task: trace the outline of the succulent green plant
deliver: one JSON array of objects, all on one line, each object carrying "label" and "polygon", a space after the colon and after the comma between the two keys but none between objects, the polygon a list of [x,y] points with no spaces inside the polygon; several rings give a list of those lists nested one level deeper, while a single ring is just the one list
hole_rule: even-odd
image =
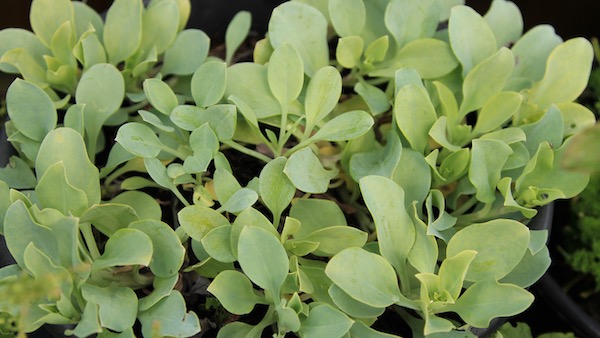
[{"label": "succulent green plant", "polygon": [[[276,337],[396,337],[370,327],[388,310],[403,320],[414,336],[473,336],[469,328],[486,328],[493,318],[516,315],[531,305],[534,296],[525,289],[541,277],[550,264],[545,231],[531,230],[525,225],[543,204],[577,195],[587,184],[589,175],[565,171],[559,164],[572,136],[594,123],[594,114],[574,101],[587,85],[593,56],[591,44],[581,37],[563,42],[549,26],[539,26],[523,35],[519,9],[506,0],[495,0],[485,17],[458,1],[355,0],[291,1],[273,9],[267,37],[256,44],[253,62],[233,63],[234,53],[249,32],[249,13],[238,14],[227,29],[225,60],[207,56],[208,40],[200,31],[182,30],[189,11],[189,1],[154,0],[145,8],[139,0],[116,0],[104,22],[75,31],[85,4],[63,0],[33,0],[31,19],[35,34],[12,30],[0,31],[0,41],[12,41],[1,60],[4,71],[18,71],[22,76],[7,91],[8,137],[19,153],[0,174],[0,227],[16,264],[0,269],[4,281],[26,274],[37,280],[60,274],[60,291],[32,302],[25,313],[16,311],[18,304],[0,301],[0,312],[13,316],[30,333],[45,323],[74,325],[69,335],[134,336],[133,325],[140,322],[142,336],[191,336],[199,332],[201,314],[186,310],[186,280],[198,284],[205,309],[217,306],[221,315],[205,318],[219,327],[218,337],[259,337],[268,330]],[[55,59],[76,70],[76,76],[54,82]],[[54,7],[52,25],[38,26],[38,11]],[[20,33],[32,42],[24,46],[16,42]],[[18,55],[37,64],[14,61]]]}]

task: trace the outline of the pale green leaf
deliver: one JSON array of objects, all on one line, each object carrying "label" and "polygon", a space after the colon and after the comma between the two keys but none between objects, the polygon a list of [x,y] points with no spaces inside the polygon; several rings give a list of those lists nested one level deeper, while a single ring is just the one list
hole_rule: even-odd
[{"label": "pale green leaf", "polygon": [[134,54],[141,42],[142,38],[142,19],[143,5],[141,0],[115,0],[107,12],[104,30],[103,41],[111,63],[117,64]]},{"label": "pale green leaf", "polygon": [[466,280],[471,281],[478,281],[488,279],[496,280],[505,276],[516,267],[523,257],[528,247],[530,236],[528,228],[518,221],[506,219],[497,219],[485,223],[475,224],[469,226],[457,232],[452,238],[448,244],[447,251],[447,256],[452,257],[465,250],[475,250],[477,254],[471,263],[466,276]]},{"label": "pale green leaf", "polygon": [[63,162],[57,162],[49,167],[40,179],[35,188],[37,198],[39,199],[40,203],[43,208],[52,208],[57,210],[66,215],[72,214],[78,216],[82,214],[88,207],[87,195],[81,190],[76,188],[69,183],[66,176]]},{"label": "pale green leaf", "polygon": [[43,44],[49,47],[54,34],[63,23],[69,21],[73,23],[74,10],[70,0],[61,0],[57,1],[51,0],[36,0],[31,6],[29,17],[31,25],[33,31]]},{"label": "pale green leaf", "polygon": [[351,297],[339,287],[333,283],[328,291],[329,294],[333,300],[334,304],[339,307],[342,311],[350,316],[357,318],[376,318],[382,315],[385,310],[384,308],[378,308],[367,305],[360,302],[356,300]]},{"label": "pale green leaf", "polygon": [[85,283],[81,288],[82,295],[87,301],[98,305],[98,316],[102,327],[120,332],[130,328],[134,325],[137,314],[137,297],[135,293],[131,288],[111,286],[112,287],[101,287]]},{"label": "pale green leaf", "polygon": [[225,93],[225,97],[235,96],[246,103],[254,112],[258,119],[280,115],[281,111],[280,103],[273,95],[269,86],[267,67],[260,64],[245,62],[247,63],[239,63],[232,66],[227,69],[227,85]]},{"label": "pale green leaf", "polygon": [[161,148],[164,146],[158,138],[154,131],[149,127],[143,124],[136,122],[130,122],[120,127],[117,133],[116,140],[121,146],[134,155],[147,158],[154,158],[161,152]]},{"label": "pale green leaf", "polygon": [[261,302],[261,298],[255,294],[251,281],[242,273],[237,271],[229,270],[220,273],[211,283],[206,289],[216,297],[226,310],[234,314],[241,315],[247,314],[251,312],[257,303]]},{"label": "pale green leaf", "polygon": [[378,115],[386,112],[391,108],[390,99],[386,93],[381,89],[366,82],[358,82],[354,87],[355,92],[363,99],[369,108],[372,115]]},{"label": "pale green leaf", "polygon": [[555,47],[562,43],[562,39],[556,34],[554,28],[549,25],[539,25],[534,27],[523,35],[515,44],[512,48],[515,59],[520,61],[516,65],[511,77],[516,78],[522,77],[527,79],[532,82],[536,82],[542,79],[544,75],[546,67],[546,60]]},{"label": "pale green leaf", "polygon": [[285,43],[274,50],[269,61],[267,73],[270,90],[284,108],[299,96],[303,87],[304,79],[304,69],[301,57],[290,44]]},{"label": "pale green leaf", "polygon": [[173,290],[169,296],[162,299],[156,304],[149,309],[138,314],[138,318],[142,326],[142,335],[145,337],[150,337],[154,334],[163,337],[167,336],[178,337],[190,337],[200,332],[200,323],[196,313],[191,311],[186,313],[186,308],[185,301],[180,292]]},{"label": "pale green leaf", "polygon": [[346,249],[339,253],[330,260],[325,270],[327,276],[339,287],[351,297],[356,300],[370,306],[379,308],[386,307],[400,301],[400,291],[398,286],[397,277],[393,268],[386,259],[376,254],[371,253],[357,247]]},{"label": "pale green leaf", "polygon": [[283,171],[295,187],[302,191],[310,193],[325,193],[328,189],[330,180],[335,177],[338,173],[337,169],[326,170],[322,165],[318,157],[315,155],[310,147],[306,147],[301,150],[292,154],[285,164]]},{"label": "pale green leaf", "polygon": [[363,0],[329,0],[328,4],[331,22],[336,32],[340,37],[357,36],[361,34],[366,22],[366,9]]},{"label": "pale green leaf", "polygon": [[435,110],[427,94],[417,86],[411,85],[406,85],[399,90],[395,97],[394,112],[395,119],[398,126],[410,144],[411,148],[421,153],[425,152],[428,146],[429,137],[428,133],[435,122],[437,118]]},{"label": "pale green leaf", "polygon": [[338,102],[342,91],[342,79],[340,74],[334,67],[328,66],[320,69],[315,73],[308,85],[306,92],[304,106],[305,104],[306,128],[311,131],[313,127],[327,116],[331,112]]},{"label": "pale green leaf", "polygon": [[227,27],[225,34],[226,57],[225,59],[227,64],[231,64],[232,59],[235,52],[241,45],[246,38],[250,30],[252,17],[250,12],[246,11],[239,11],[232,19]]},{"label": "pale green leaf", "polygon": [[520,38],[523,32],[523,19],[520,11],[516,4],[510,1],[504,0],[493,0],[489,9],[484,16],[485,20],[495,36],[498,49],[499,48],[514,43]]},{"label": "pale green leaf", "polygon": [[197,241],[201,241],[204,236],[211,230],[223,225],[230,225],[229,221],[222,215],[213,209],[198,205],[193,205],[184,208],[178,212],[178,219],[180,224],[188,235]]},{"label": "pale green leaf", "polygon": [[17,78],[8,88],[6,95],[6,109],[12,122],[17,129],[26,136],[37,141],[43,140],[47,133],[56,127],[58,117],[52,101],[44,91],[35,85],[26,81]]},{"label": "pale green leaf", "polygon": [[346,334],[354,322],[343,313],[327,304],[322,304],[316,306],[311,309],[306,320],[303,321],[299,331],[300,337],[305,338],[317,338],[326,336],[333,338],[341,338]]},{"label": "pale green leaf", "polygon": [[[314,7],[298,2],[287,2],[273,9],[269,23],[269,39],[275,49],[284,43],[288,43],[295,48],[303,60],[305,73],[309,76],[313,76],[317,70],[329,64],[329,50],[327,42],[327,21],[321,12]],[[302,30],[297,28],[302,26]]]},{"label": "pale green leaf", "polygon": [[168,116],[174,108],[178,106],[178,102],[177,98],[175,94],[172,90],[166,83],[161,80],[156,78],[147,79],[143,82],[143,86],[144,92],[150,103],[150,104],[160,112]]},{"label": "pale green leaf", "polygon": [[312,141],[323,140],[336,142],[354,139],[363,135],[373,126],[374,121],[370,114],[360,110],[346,112],[328,121],[318,130],[316,134],[311,137]]},{"label": "pale green leaf", "polygon": [[142,12],[142,35],[140,44],[137,51],[137,55],[146,56],[154,48],[157,55],[162,54],[174,41],[178,32],[179,20],[179,7],[175,1],[151,1]]},{"label": "pale green leaf", "polygon": [[96,271],[116,266],[135,265],[141,265],[148,266],[151,260],[153,252],[153,245],[150,237],[140,230],[125,228],[117,231],[111,236],[107,242],[101,257],[94,261],[92,267],[92,271]]},{"label": "pale green leaf", "polygon": [[362,56],[364,47],[364,40],[359,36],[349,36],[338,39],[338,44],[336,50],[336,58],[340,65],[346,68],[350,69],[355,67],[359,64],[361,56]]},{"label": "pale green leaf", "polygon": [[388,5],[385,12],[385,25],[395,38],[398,47],[402,47],[408,43],[420,38],[433,36],[436,31],[438,25],[440,14],[440,8],[437,0],[406,1],[408,0],[391,0]]},{"label": "pale green leaf", "polygon": [[161,70],[162,74],[187,75],[191,75],[203,64],[207,57],[210,46],[210,39],[203,31],[196,29],[186,29],[178,34],[172,45],[165,51],[163,64]]},{"label": "pale green leaf", "polygon": [[194,73],[191,82],[191,89],[194,100],[198,106],[207,107],[215,104],[219,102],[225,93],[227,82],[227,69],[225,63],[218,61],[209,61],[200,66]]},{"label": "pale green leaf", "polygon": [[448,74],[458,67],[459,63],[452,51],[449,44],[443,41],[431,38],[422,38],[413,41],[405,45],[398,53],[397,58],[397,62],[403,66],[416,69],[423,79],[430,79],[439,78]]},{"label": "pale green leaf", "polygon": [[541,109],[545,109],[554,103],[560,103],[574,101],[583,91],[586,87],[591,70],[594,54],[591,43],[587,40],[583,38],[574,38],[563,43],[555,48],[549,56],[547,62],[544,77],[531,88],[530,98],[531,102],[536,103]]},{"label": "pale green leaf", "polygon": [[512,153],[512,149],[503,142],[491,139],[489,140],[477,139],[473,141],[471,153],[471,158],[468,175],[470,181],[477,189],[476,197],[480,201],[486,203],[492,203],[495,199],[496,186],[501,177],[501,172],[508,158]]},{"label": "pale green leaf", "polygon": [[476,283],[467,289],[454,305],[449,306],[448,310],[455,311],[469,324],[475,327],[485,328],[489,326],[491,320],[496,317],[506,317],[513,316],[522,312],[532,304],[534,299],[533,295],[520,287],[510,284],[501,284],[492,279],[486,279]]},{"label": "pale green leaf", "polygon": [[497,46],[496,39],[492,30],[483,17],[477,13],[474,9],[466,6],[456,6],[451,9],[448,28],[450,43],[454,53],[462,65],[463,71],[463,76],[469,73],[474,67],[497,51]]},{"label": "pale green leaf", "polygon": [[522,102],[522,97],[519,93],[511,92],[500,92],[487,100],[478,114],[477,121],[473,131],[474,134],[482,134],[490,132],[498,128],[502,127],[504,123],[508,121],[518,110]]},{"label": "pale green leaf", "polygon": [[281,287],[287,277],[289,270],[289,264],[288,257],[283,246],[276,237],[265,230],[257,227],[244,227],[240,235],[238,246],[238,260],[241,267],[245,274],[256,284],[267,291],[272,301],[279,299]]},{"label": "pale green leaf", "polygon": [[149,268],[155,276],[162,277],[168,277],[177,274],[182,265],[184,260],[185,250],[174,230],[165,223],[155,220],[140,220],[130,224],[128,228],[140,230],[151,239],[153,251],[151,260],[149,264]]},{"label": "pale green leaf", "polygon": [[259,186],[260,196],[263,202],[277,219],[287,207],[294,196],[296,189],[284,171],[287,161],[286,157],[279,157],[266,164],[262,170],[259,177]]}]

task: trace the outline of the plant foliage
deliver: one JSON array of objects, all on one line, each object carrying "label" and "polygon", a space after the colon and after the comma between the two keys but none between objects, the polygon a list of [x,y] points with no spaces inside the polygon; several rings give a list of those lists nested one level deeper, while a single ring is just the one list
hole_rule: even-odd
[{"label": "plant foliage", "polygon": [[[210,42],[204,32],[184,28],[191,8],[188,0],[116,0],[103,20],[84,3],[65,0],[34,0],[30,11],[33,33],[15,28],[0,31],[0,70],[21,75],[7,90],[8,136],[18,154],[0,174],[0,230],[16,263],[0,269],[0,281],[26,277],[38,281],[53,276],[58,286],[39,298],[0,300],[0,313],[13,317],[23,332],[32,332],[45,323],[74,325],[66,334],[131,337],[138,322],[143,336],[189,337],[201,331],[201,318],[219,327],[218,337],[259,337],[268,330],[276,337],[395,337],[370,327],[387,311],[401,319],[414,337],[446,334],[472,337],[469,329],[487,327],[493,318],[517,315],[534,302],[526,288],[540,278],[550,264],[545,231],[530,230],[526,225],[542,205],[580,193],[590,176],[566,171],[559,165],[573,135],[594,123],[594,114],[574,101],[587,85],[593,56],[591,44],[582,37],[564,41],[548,26],[539,26],[523,34],[519,10],[509,1],[497,0],[483,17],[459,1],[288,1],[272,11],[267,37],[256,44],[253,62],[233,63],[235,52],[248,33],[250,16],[244,12],[235,17],[227,30],[225,60],[207,56]],[[187,311],[185,295],[199,293],[204,311]],[[203,317],[216,306],[220,315]],[[250,165],[235,165],[242,158]]]}]

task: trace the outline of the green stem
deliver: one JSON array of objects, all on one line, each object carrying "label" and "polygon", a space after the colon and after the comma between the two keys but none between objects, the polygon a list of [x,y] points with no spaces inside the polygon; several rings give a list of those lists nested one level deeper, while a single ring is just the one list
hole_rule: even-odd
[{"label": "green stem", "polygon": [[277,149],[277,153],[281,153],[286,141],[285,138],[287,123],[288,112],[287,111],[287,104],[281,104],[282,112],[281,116],[281,120],[279,134],[279,141]]},{"label": "green stem", "polygon": [[176,150],[164,145],[163,145],[159,147],[161,148],[160,149],[172,155],[177,157],[182,160],[184,160],[190,155],[177,150]]},{"label": "green stem", "polygon": [[269,157],[254,150],[245,147],[236,142],[231,140],[232,141],[223,141],[222,143],[225,145],[229,146],[229,147],[247,155],[251,156],[262,161],[266,163],[270,162],[273,159]]},{"label": "green stem", "polygon": [[188,206],[190,206],[190,204],[180,192],[176,187],[175,188],[171,190],[180,201],[181,202],[187,207]]},{"label": "green stem", "polygon": [[98,248],[92,231],[91,224],[89,223],[81,223],[80,225],[80,229],[82,233],[88,249],[91,257],[94,261],[100,257],[101,257],[101,255]]},{"label": "green stem", "polygon": [[474,206],[478,201],[475,195],[468,200],[464,203],[458,208],[451,213],[451,216],[457,217],[462,215]]}]

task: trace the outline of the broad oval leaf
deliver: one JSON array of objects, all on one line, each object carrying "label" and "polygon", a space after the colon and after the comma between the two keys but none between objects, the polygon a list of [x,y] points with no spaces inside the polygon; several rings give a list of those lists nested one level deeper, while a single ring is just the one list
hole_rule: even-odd
[{"label": "broad oval leaf", "polygon": [[364,40],[359,36],[347,36],[349,37],[339,38],[336,50],[336,58],[339,64],[346,68],[352,69],[359,64],[361,56],[362,56],[364,47]]},{"label": "broad oval leaf", "polygon": [[185,75],[191,75],[203,64],[207,57],[210,46],[210,39],[203,31],[196,29],[186,29],[178,34],[172,45],[165,51],[163,65],[160,71],[164,74]]},{"label": "broad oval leaf", "polygon": [[179,222],[187,234],[192,238],[200,242],[204,236],[211,230],[220,226],[230,224],[228,220],[224,216],[213,209],[198,205],[194,205],[183,208],[177,215]]},{"label": "broad oval leaf", "polygon": [[226,57],[225,59],[227,64],[230,64],[235,52],[245,40],[250,30],[251,26],[252,17],[250,12],[246,11],[239,11],[232,19],[227,27],[225,34]]},{"label": "broad oval leaf", "polygon": [[138,301],[137,296],[132,288],[115,286],[101,287],[86,283],[81,286],[82,297],[90,303],[98,304],[98,316],[103,327],[119,332],[124,331],[132,327],[135,322],[137,315],[137,309]]},{"label": "broad oval leaf", "polygon": [[302,60],[296,50],[289,43],[285,43],[274,50],[269,61],[267,71],[269,86],[273,94],[283,107],[284,107],[293,101],[299,96],[303,86],[304,80],[304,70]]},{"label": "broad oval leaf", "polygon": [[327,21],[323,15],[315,8],[309,5],[299,2],[287,2],[273,9],[269,23],[269,40],[275,49],[286,42],[293,46],[302,58],[304,66],[304,70],[307,75],[312,77],[318,69],[329,65],[329,56],[327,40]]},{"label": "broad oval leaf", "polygon": [[317,338],[321,337],[340,338],[346,334],[354,322],[342,312],[326,304],[322,304],[316,306],[310,310],[307,318],[303,321],[299,331],[302,338]]},{"label": "broad oval leaf", "polygon": [[318,157],[315,155],[310,147],[306,147],[301,150],[291,155],[285,164],[283,171],[298,190],[310,193],[325,193],[328,189],[330,180],[338,174],[338,169],[326,170],[321,163]]},{"label": "broad oval leaf", "polygon": [[323,140],[336,142],[350,140],[364,135],[373,125],[374,121],[370,114],[360,110],[357,110],[344,113],[327,122],[318,130],[316,134],[311,137],[312,140]]},{"label": "broad oval leaf", "polygon": [[138,55],[146,56],[152,49],[155,49],[155,53],[159,55],[163,53],[174,41],[178,32],[179,20],[179,7],[175,1],[152,1],[144,9],[142,15],[142,36],[140,44],[137,51]]},{"label": "broad oval leaf", "polygon": [[519,93],[513,92],[500,92],[487,100],[481,110],[479,111],[476,124],[473,130],[473,133],[478,134],[488,133],[500,127],[512,117],[517,111],[521,105],[522,101],[522,97]]},{"label": "broad oval leaf", "polygon": [[204,249],[210,257],[220,262],[228,263],[232,263],[237,260],[233,252],[230,238],[231,240],[232,226],[230,225],[223,225],[209,231],[203,238],[201,242]]},{"label": "broad oval leaf", "polygon": [[260,196],[263,202],[272,213],[277,220],[281,214],[287,207],[293,198],[296,191],[296,187],[292,183],[284,171],[287,161],[286,157],[279,157],[266,164],[262,170],[259,177],[259,190]]},{"label": "broad oval leaf", "polygon": [[413,85],[406,85],[400,89],[396,95],[394,107],[394,114],[396,122],[398,126],[410,144],[411,148],[421,153],[425,152],[428,146],[429,138],[429,131],[437,119],[436,113],[432,103],[425,91],[418,87]]},{"label": "broad oval leaf", "polygon": [[143,89],[145,94],[152,106],[165,115],[169,115],[174,108],[178,106],[178,102],[177,98],[175,94],[172,90],[166,83],[161,80],[156,78],[146,79],[143,83]]},{"label": "broad oval leaf", "polygon": [[149,267],[153,274],[159,277],[169,277],[178,273],[184,261],[185,249],[175,232],[170,226],[158,220],[140,220],[130,224],[128,228],[140,230],[147,235],[152,242],[153,253],[149,265]]},{"label": "broad oval leaf", "polygon": [[486,279],[472,285],[464,293],[454,304],[449,306],[447,310],[453,311],[459,314],[463,320],[472,326],[482,328],[488,327],[492,319],[498,317],[509,317],[520,313],[527,309],[534,301],[534,296],[530,293],[522,288],[512,284],[503,284],[499,283],[493,279]]},{"label": "broad oval leaf", "polygon": [[455,54],[462,65],[463,69],[463,76],[469,73],[476,65],[496,52],[497,48],[495,35],[483,17],[473,9],[467,6],[456,6],[451,9],[448,28],[450,43]]},{"label": "broad oval leaf", "polygon": [[440,16],[440,8],[437,0],[405,1],[407,0],[391,0],[386,8],[384,20],[386,26],[396,40],[398,46],[401,47],[419,38],[430,37],[436,32]]},{"label": "broad oval leaf", "polygon": [[477,139],[472,142],[473,143],[468,175],[469,180],[477,190],[476,197],[479,201],[486,203],[492,203],[496,198],[496,186],[501,177],[501,172],[507,160],[512,153],[512,149],[502,141],[491,139]]},{"label": "broad oval leaf", "polygon": [[393,267],[389,264],[387,260],[379,255],[368,252],[361,248],[353,247],[344,250],[333,257],[329,262],[325,270],[326,275],[339,287],[350,296],[358,301],[373,307],[384,308],[393,304],[400,300],[400,291],[398,286],[397,277]]},{"label": "broad oval leaf", "polygon": [[49,167],[40,179],[35,188],[37,198],[39,199],[40,203],[43,208],[52,208],[57,210],[66,215],[72,214],[78,216],[82,214],[88,207],[87,195],[81,190],[76,188],[69,183],[66,176],[63,162],[57,162]]},{"label": "broad oval leaf", "polygon": [[24,135],[34,140],[39,141],[43,140],[47,133],[54,129],[57,123],[57,113],[53,103],[49,96],[41,89],[36,85],[20,79],[16,79],[9,87],[6,93],[6,109],[11,120],[15,127]]},{"label": "broad oval leaf", "polygon": [[498,48],[505,46],[515,42],[520,38],[523,32],[523,20],[521,12],[515,3],[505,0],[493,0],[488,12],[483,16],[488,25],[495,35]]},{"label": "broad oval leaf", "polygon": [[514,68],[514,57],[511,51],[503,47],[497,52],[477,65],[467,74],[463,83],[463,91],[464,99],[460,106],[460,116],[463,117],[471,111],[481,108],[488,99],[501,91],[504,87]]},{"label": "broad oval leaf", "polygon": [[77,104],[85,104],[84,113],[84,121],[87,130],[93,130],[97,133],[108,117],[120,108],[124,98],[125,92],[125,83],[123,77],[117,68],[110,64],[96,64],[87,70],[82,76],[77,87],[75,96]]},{"label": "broad oval leaf", "polygon": [[517,266],[523,257],[529,245],[530,233],[527,227],[518,221],[506,219],[497,219],[485,223],[475,224],[469,226],[457,232],[451,239],[448,244],[447,251],[447,256],[452,257],[460,253],[465,250],[472,250],[478,252],[470,265],[466,276],[466,280],[471,281],[478,281],[488,279],[493,280],[497,280],[505,276]]},{"label": "broad oval leaf", "polygon": [[103,37],[104,43],[109,59],[112,64],[117,64],[134,54],[141,42],[142,36],[142,19],[143,5],[141,0],[115,0],[107,12]]},{"label": "broad oval leaf", "polygon": [[574,101],[583,91],[586,87],[589,76],[591,71],[594,54],[592,46],[590,42],[583,38],[575,38],[565,42],[554,49],[548,58],[546,66],[546,71],[543,78],[531,88],[530,100],[539,105],[541,109],[545,109],[553,103],[560,103]]},{"label": "broad oval leaf", "polygon": [[281,107],[279,102],[273,95],[269,86],[267,66],[259,64],[246,62],[233,65],[227,69],[227,85],[225,95],[227,97],[234,96],[245,102],[252,110],[256,114],[256,118],[260,119],[280,115],[281,113]]},{"label": "broad oval leaf", "polygon": [[163,337],[171,336],[174,337],[190,337],[196,335],[200,330],[200,322],[196,313],[191,311],[186,313],[186,307],[184,298],[179,291],[173,290],[170,295],[162,299],[148,310],[139,312],[138,318],[142,326],[142,335],[145,337],[150,337],[154,334]]},{"label": "broad oval leaf", "polygon": [[136,229],[125,228],[117,231],[112,235],[106,243],[102,256],[95,261],[92,266],[92,271],[96,271],[111,267],[133,265],[141,265],[148,266],[152,258],[153,250],[153,245],[150,237],[143,232]]},{"label": "broad oval leaf", "polygon": [[248,226],[243,228],[239,238],[238,247],[238,260],[241,267],[245,274],[256,284],[267,291],[272,302],[280,299],[280,291],[289,271],[289,262],[288,257],[284,248],[277,238],[270,233],[258,227],[252,227]]},{"label": "broad oval leaf", "polygon": [[54,34],[63,23],[69,21],[73,24],[74,9],[70,0],[61,0],[57,1],[51,0],[38,0],[32,2],[29,17],[32,29],[43,44],[50,47],[52,38]]},{"label": "broad oval leaf", "polygon": [[261,302],[261,298],[255,294],[251,281],[241,272],[233,270],[228,270],[220,273],[211,283],[206,289],[216,297],[226,310],[234,314],[241,315],[247,314],[251,312],[257,303]]},{"label": "broad oval leaf", "polygon": [[361,34],[366,22],[366,9],[363,0],[330,0],[328,4],[331,22],[335,30],[340,37],[357,36]]},{"label": "broad oval leaf", "polygon": [[307,129],[311,130],[317,123],[325,118],[333,109],[338,104],[342,89],[342,79],[340,74],[334,67],[328,66],[320,69],[315,73],[308,85],[304,102],[306,119]]},{"label": "broad oval leaf", "polygon": [[439,78],[452,72],[459,64],[449,44],[443,41],[431,38],[421,38],[413,41],[407,44],[398,52],[397,59],[402,66],[416,69],[423,79],[430,79]]},{"label": "broad oval leaf", "polygon": [[198,106],[207,107],[219,102],[225,93],[227,82],[227,69],[225,63],[218,61],[209,61],[200,66],[194,73],[191,82],[191,89],[194,100]]},{"label": "broad oval leaf", "polygon": [[47,171],[49,167],[58,162],[63,162],[68,182],[76,188],[84,191],[87,196],[89,206],[99,203],[101,194],[100,190],[98,169],[89,160],[84,142],[80,134],[75,130],[68,128],[57,128],[49,133],[40,145],[40,149],[35,162],[36,177],[40,178]]},{"label": "broad oval leaf", "polygon": [[160,152],[163,146],[157,136],[151,128],[143,124],[136,122],[130,122],[120,127],[117,133],[116,140],[121,146],[134,155],[147,158],[155,158]]}]

